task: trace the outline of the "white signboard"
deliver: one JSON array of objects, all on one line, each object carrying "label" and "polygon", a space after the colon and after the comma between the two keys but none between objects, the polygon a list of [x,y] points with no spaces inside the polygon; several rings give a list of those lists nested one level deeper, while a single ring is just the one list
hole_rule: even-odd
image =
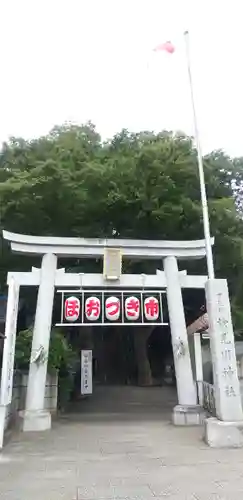
[{"label": "white signboard", "polygon": [[82,350],[81,353],[81,394],[85,395],[92,394],[93,390],[92,371],[92,350]]},{"label": "white signboard", "polygon": [[13,373],[14,369],[15,346],[16,338],[16,332],[18,312],[19,294],[19,286],[12,277],[9,283],[8,298],[6,315],[5,328],[5,335],[2,366],[1,381],[0,404],[4,406],[10,404],[12,400]]}]

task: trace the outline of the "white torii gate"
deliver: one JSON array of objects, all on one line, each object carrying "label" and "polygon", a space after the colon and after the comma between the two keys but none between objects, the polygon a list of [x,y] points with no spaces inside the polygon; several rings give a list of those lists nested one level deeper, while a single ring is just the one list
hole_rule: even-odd
[{"label": "white torii gate", "polygon": [[[62,269],[57,270],[57,257],[103,258],[105,249],[120,249],[123,258],[164,260],[164,271],[157,271],[156,275],[137,275],[121,274],[117,279],[116,286],[128,288],[166,288],[177,386],[178,403],[173,412],[173,423],[181,425],[186,423],[197,424],[201,422],[201,409],[198,404],[196,390],[193,379],[181,288],[205,288],[212,306],[214,298],[212,291],[213,286],[220,288],[219,280],[216,279],[207,292],[207,277],[199,276],[189,276],[184,272],[178,272],[177,260],[199,259],[205,256],[205,240],[187,241],[156,241],[113,239],[100,239],[66,238],[31,236],[11,233],[3,231],[4,238],[11,242],[11,247],[14,252],[30,255],[42,255],[41,270],[33,268],[31,273],[8,273],[8,285],[9,289],[6,324],[6,338],[4,348],[1,385],[1,397],[0,402],[3,407],[11,401],[12,387],[12,377],[16,329],[16,307],[20,286],[39,286],[33,335],[32,348],[23,425],[23,431],[34,431],[51,429],[51,415],[44,408],[44,400],[53,304],[55,287],[114,287],[114,281],[110,282],[100,274],[77,274],[67,273]],[[241,404],[237,393],[228,416],[234,416],[232,420],[239,421],[242,416]],[[42,364],[35,362],[36,354],[42,345],[46,355]],[[215,319],[211,308],[212,324]],[[237,392],[237,379],[233,381]],[[220,397],[223,392],[219,386]]]}]

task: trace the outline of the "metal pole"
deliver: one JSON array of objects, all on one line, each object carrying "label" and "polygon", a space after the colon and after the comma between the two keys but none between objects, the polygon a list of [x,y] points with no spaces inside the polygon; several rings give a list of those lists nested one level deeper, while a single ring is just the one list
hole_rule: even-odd
[{"label": "metal pole", "polygon": [[203,219],[206,254],[208,274],[209,279],[214,279],[214,268],[212,248],[211,242],[209,218],[207,198],[206,191],[204,171],[203,164],[203,160],[200,142],[199,138],[199,134],[195,102],[193,87],[191,68],[190,60],[189,39],[189,34],[187,30],[184,34],[185,38],[186,52],[187,66],[191,97],[192,108],[193,114],[194,128],[197,150],[198,167],[199,175],[201,198]]}]

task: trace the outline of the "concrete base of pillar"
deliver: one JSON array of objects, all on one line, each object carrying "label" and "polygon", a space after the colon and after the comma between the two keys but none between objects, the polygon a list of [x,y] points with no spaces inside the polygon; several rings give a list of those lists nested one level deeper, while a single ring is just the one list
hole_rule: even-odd
[{"label": "concrete base of pillar", "polygon": [[216,448],[243,448],[243,422],[227,422],[221,421],[216,418],[211,417],[206,419],[205,418],[204,429],[204,439],[207,444],[211,447]]},{"label": "concrete base of pillar", "polygon": [[203,408],[199,405],[178,405],[174,407],[172,417],[172,421],[174,425],[179,426],[189,426],[202,425],[205,419],[205,412]]},{"label": "concrete base of pillar", "polygon": [[50,412],[46,411],[41,411],[35,410],[37,411],[24,411],[19,413],[20,421],[20,425],[21,429],[25,432],[45,431],[51,429],[51,416]]}]

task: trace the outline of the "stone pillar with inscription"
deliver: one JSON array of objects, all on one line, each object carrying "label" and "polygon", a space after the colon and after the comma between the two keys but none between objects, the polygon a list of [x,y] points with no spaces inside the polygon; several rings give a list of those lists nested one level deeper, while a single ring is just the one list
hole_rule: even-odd
[{"label": "stone pillar with inscription", "polygon": [[227,281],[223,279],[208,280],[206,284],[206,297],[209,322],[210,345],[212,358],[213,370],[216,417],[207,419],[205,423],[205,439],[210,446],[217,447],[235,447],[243,446],[243,436],[241,431],[243,428],[243,417],[241,399],[240,386],[238,377],[232,321]]},{"label": "stone pillar with inscription", "polygon": [[11,404],[12,398],[13,379],[15,351],[16,335],[18,313],[19,297],[19,284],[12,277],[8,282],[8,295],[5,326],[5,334],[3,354],[1,376],[0,405],[0,450],[3,445],[4,435],[5,419],[7,406]]}]

